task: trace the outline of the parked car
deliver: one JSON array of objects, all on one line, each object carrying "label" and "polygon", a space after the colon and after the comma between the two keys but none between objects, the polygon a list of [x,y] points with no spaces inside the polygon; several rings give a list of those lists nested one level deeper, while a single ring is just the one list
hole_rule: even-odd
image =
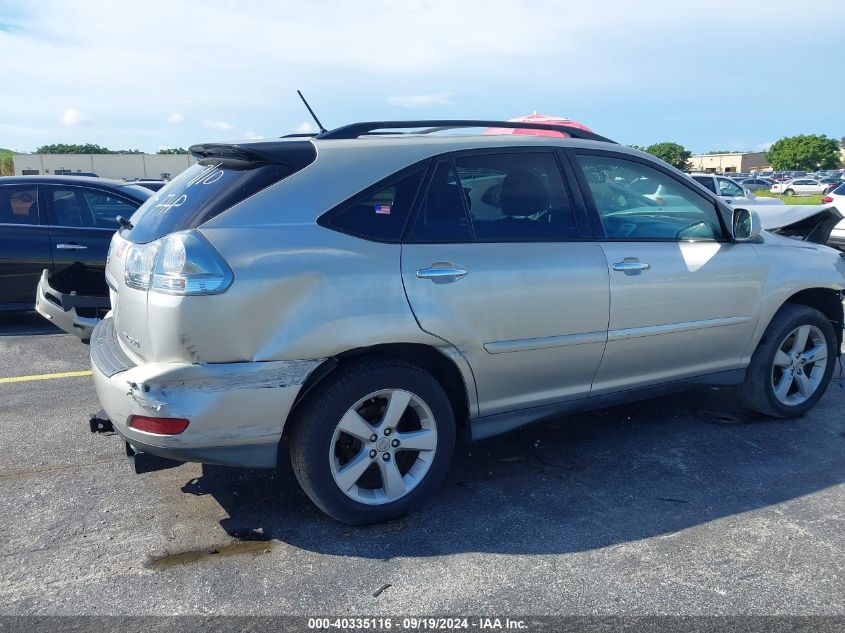
[{"label": "parked car", "polygon": [[749,178],[739,182],[740,186],[749,191],[753,192],[763,190],[770,190],[774,183],[774,181],[760,177],[755,178]]},{"label": "parked car", "polygon": [[[486,438],[540,420],[700,385],[738,385],[748,407],[773,417],[794,417],[811,409],[828,386],[842,339],[845,258],[819,243],[843,215],[826,209],[825,222],[782,227],[797,239],[763,232],[756,212],[734,207],[659,159],[581,129],[543,123],[406,121],[353,124],[314,137],[192,146],[197,162],[144,204],[112,239],[106,272],[113,309],[95,329],[90,345],[94,384],[101,405],[129,449],[171,458],[246,467],[274,467],[286,448],[301,487],[319,508],[338,520],[359,524],[399,517],[434,492],[448,468],[457,437]],[[511,127],[564,130],[572,137],[414,134],[376,135],[371,132],[404,128]],[[649,199],[629,186],[642,178],[660,185],[666,198]]]},{"label": "parked car", "polygon": [[107,251],[112,235],[118,227],[115,217],[121,215],[128,217],[152,194],[149,190],[118,181],[77,176],[21,176],[0,178],[0,302],[0,310],[32,310],[35,299],[37,311],[64,329],[87,339],[96,322],[97,310],[103,315],[108,307],[108,294],[103,275]]},{"label": "parked car", "polygon": [[691,174],[693,179],[713,193],[719,196],[725,202],[732,205],[740,205],[783,204],[783,201],[773,198],[759,198],[738,182],[728,177],[711,174]]},{"label": "parked car", "polygon": [[[826,205],[833,205],[840,209],[845,209],[845,183],[841,183],[834,189],[830,192],[826,193],[821,202]],[[845,220],[836,225],[832,231],[827,244],[845,252]]]},{"label": "parked car", "polygon": [[773,193],[780,193],[787,196],[795,196],[821,194],[825,192],[826,186],[816,179],[798,178],[781,183],[774,183],[770,190]]}]

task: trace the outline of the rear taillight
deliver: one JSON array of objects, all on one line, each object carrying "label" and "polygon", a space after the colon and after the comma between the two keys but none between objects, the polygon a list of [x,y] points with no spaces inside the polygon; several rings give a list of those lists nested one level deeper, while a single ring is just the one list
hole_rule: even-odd
[{"label": "rear taillight", "polygon": [[835,200],[830,196],[824,196],[822,199],[822,204],[826,204],[831,203]]},{"label": "rear taillight", "polygon": [[189,425],[189,420],[180,418],[159,418],[144,416],[132,415],[129,420],[129,426],[136,430],[161,435],[177,435],[182,433]]},{"label": "rear taillight", "polygon": [[232,284],[233,276],[231,270],[208,241],[195,231],[191,230],[171,234],[148,244],[133,244],[127,252],[124,278],[127,286],[137,289],[176,295],[194,295],[215,294],[223,292]]}]

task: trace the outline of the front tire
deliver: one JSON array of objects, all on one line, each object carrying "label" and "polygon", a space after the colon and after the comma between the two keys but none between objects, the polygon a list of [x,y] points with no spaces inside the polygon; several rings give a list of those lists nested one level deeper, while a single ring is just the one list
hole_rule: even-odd
[{"label": "front tire", "polygon": [[340,368],[303,401],[296,414],[290,439],[290,458],[295,475],[306,494],[324,512],[342,522],[358,525],[381,522],[401,516],[424,501],[442,482],[452,458],[455,442],[455,422],[451,404],[442,386],[430,375],[418,367],[399,359],[362,359]]},{"label": "front tire", "polygon": [[829,385],[838,353],[836,334],[830,321],[819,311],[811,307],[795,304],[785,304],[774,316],[752,357],[741,392],[745,404],[754,411],[778,418],[787,418],[801,416],[814,406]]}]

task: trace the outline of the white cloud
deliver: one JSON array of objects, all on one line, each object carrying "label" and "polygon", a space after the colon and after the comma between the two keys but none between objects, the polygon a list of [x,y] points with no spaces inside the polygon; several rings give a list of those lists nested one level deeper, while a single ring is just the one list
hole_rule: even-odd
[{"label": "white cloud", "polygon": [[319,131],[317,127],[314,123],[307,121],[303,121],[293,129],[294,133],[305,134],[318,132]]},{"label": "white cloud", "polygon": [[245,134],[245,138],[251,140],[260,140],[265,138],[264,136],[257,133],[253,131],[246,131]]},{"label": "white cloud", "polygon": [[443,92],[439,93],[398,96],[393,96],[388,98],[388,103],[393,106],[409,108],[424,108],[442,105],[452,105],[455,103],[452,98],[455,94],[451,92]]},{"label": "white cloud", "polygon": [[235,129],[235,126],[225,121],[203,120],[202,125],[208,128],[220,131],[231,131]]},{"label": "white cloud", "polygon": [[83,124],[89,124],[93,122],[92,118],[82,114],[78,109],[73,107],[65,110],[61,117],[61,121],[64,126],[71,127]]},{"label": "white cloud", "polygon": [[[733,3],[730,17],[738,24],[755,24],[741,33],[747,66],[766,64],[773,42],[789,41],[790,54],[778,63],[784,77],[799,72],[806,83],[826,85],[826,98],[780,98],[776,86],[762,84],[750,93],[743,73],[724,74],[736,51],[713,45],[712,34],[723,27],[723,13],[702,11],[698,3],[670,0],[582,2],[558,0],[488,0],[481,11],[479,2],[367,0],[351,3],[278,1],[244,5],[228,2],[150,0],[127,21],[107,0],[52,0],[48,2],[18,2],[0,30],[0,77],[6,89],[0,102],[0,121],[19,127],[1,142],[23,148],[60,141],[154,149],[158,143],[180,146],[201,140],[213,130],[219,135],[259,129],[273,135],[295,128],[306,116],[294,90],[301,87],[328,128],[354,121],[395,117],[404,108],[440,108],[467,118],[506,118],[534,111],[570,116],[621,142],[668,138],[707,149],[716,131],[749,147],[780,136],[802,132],[838,133],[845,87],[829,82],[829,70],[816,62],[818,54],[817,24],[829,22],[832,8],[842,0],[809,3],[783,21],[787,0],[773,0],[762,13],[753,3]],[[262,52],[245,65],[238,55],[212,55],[194,43],[225,38],[229,50],[252,50],[259,40]],[[126,68],[167,68],[167,86],[161,90],[138,90],[137,75]],[[71,115],[63,126],[62,109],[69,107],[96,117],[96,126],[83,126],[85,115]],[[723,117],[724,93],[745,95],[731,103],[731,117]],[[204,117],[215,123],[237,122],[237,128],[202,125]],[[161,23],[162,15],[179,27],[178,37]],[[168,124],[175,114],[190,112],[185,121]],[[72,71],[56,73],[56,60]],[[706,88],[718,82],[720,95]],[[316,38],[333,46],[314,46]],[[101,78],[109,77],[107,92]],[[145,46],[126,46],[142,40]]]},{"label": "white cloud", "polygon": [[177,113],[172,113],[167,117],[166,122],[169,124],[177,124],[181,123],[185,121],[184,115]]}]

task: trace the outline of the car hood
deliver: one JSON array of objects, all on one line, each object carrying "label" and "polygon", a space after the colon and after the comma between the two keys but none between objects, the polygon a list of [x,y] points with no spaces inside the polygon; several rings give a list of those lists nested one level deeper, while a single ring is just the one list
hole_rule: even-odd
[{"label": "car hood", "polygon": [[845,217],[835,204],[825,206],[815,205],[747,205],[743,207],[756,212],[760,218],[762,226],[765,230],[783,235],[821,244],[826,244],[834,227]]}]

